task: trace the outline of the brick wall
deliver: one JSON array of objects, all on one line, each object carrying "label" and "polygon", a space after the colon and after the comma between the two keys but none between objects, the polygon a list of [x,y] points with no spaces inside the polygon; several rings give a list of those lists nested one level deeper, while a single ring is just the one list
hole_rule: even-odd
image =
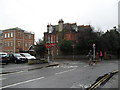
[{"label": "brick wall", "polygon": [[31,45],[34,45],[34,34],[30,33],[27,33],[23,30],[19,30],[16,29],[12,30],[4,30],[3,33],[4,38],[3,39],[4,46],[3,49],[4,52],[14,52],[12,53],[17,52],[18,52],[22,50],[23,51],[27,51]]}]

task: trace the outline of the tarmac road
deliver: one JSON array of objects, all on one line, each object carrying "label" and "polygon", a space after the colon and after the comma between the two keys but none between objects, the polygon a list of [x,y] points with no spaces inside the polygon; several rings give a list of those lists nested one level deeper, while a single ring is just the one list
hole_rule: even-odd
[{"label": "tarmac road", "polygon": [[[10,73],[2,75],[2,88],[86,88],[91,84],[95,82],[95,81],[98,77],[103,75],[114,70],[118,70],[118,61],[114,61],[113,60],[109,61],[103,61],[95,65],[91,66],[88,65],[88,63],[79,61],[68,61],[58,62],[61,63],[57,66],[48,67],[40,69],[33,70],[27,71],[23,71],[12,73]],[[114,84],[115,84],[112,88],[118,88],[118,83],[117,85],[118,78],[115,78],[119,76],[117,74],[114,78]],[[113,82],[110,82],[107,88],[111,88]]]}]

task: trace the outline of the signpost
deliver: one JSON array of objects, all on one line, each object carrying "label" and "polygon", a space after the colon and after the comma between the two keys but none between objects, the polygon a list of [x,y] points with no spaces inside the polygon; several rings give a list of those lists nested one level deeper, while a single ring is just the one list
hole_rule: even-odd
[{"label": "signpost", "polygon": [[48,50],[48,64],[50,61],[50,56],[49,58],[50,52],[50,43],[46,43],[46,47]]},{"label": "signpost", "polygon": [[55,43],[46,43],[46,48],[54,47],[55,45]]},{"label": "signpost", "polygon": [[95,60],[95,44],[93,44],[93,60]]},{"label": "signpost", "polygon": [[46,43],[46,48],[50,48],[50,43]]},{"label": "signpost", "polygon": [[74,52],[75,44],[72,45],[73,49],[73,61],[74,59]]},{"label": "signpost", "polygon": [[55,43],[46,43],[46,47],[48,50],[48,64],[50,61],[50,48],[55,46]]}]

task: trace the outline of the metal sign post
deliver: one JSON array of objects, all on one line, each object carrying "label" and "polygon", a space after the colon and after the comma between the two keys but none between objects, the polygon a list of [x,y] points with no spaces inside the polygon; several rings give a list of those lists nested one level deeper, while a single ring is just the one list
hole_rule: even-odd
[{"label": "metal sign post", "polygon": [[95,44],[93,44],[93,60],[95,60]]},{"label": "metal sign post", "polygon": [[75,45],[74,44],[72,45],[73,49],[73,61],[74,59],[74,51]]},{"label": "metal sign post", "polygon": [[48,64],[50,61],[50,56],[49,58],[50,53],[50,49],[48,47]]},{"label": "metal sign post", "polygon": [[[46,43],[46,47],[48,50],[48,64],[50,61],[51,55],[50,57],[51,54],[50,49],[55,46],[55,43]],[[52,58],[53,56],[53,49],[52,51]]]},{"label": "metal sign post", "polygon": [[50,43],[46,43],[46,47],[48,50],[48,58],[47,59],[49,64],[50,60],[50,55],[49,57],[50,53]]}]

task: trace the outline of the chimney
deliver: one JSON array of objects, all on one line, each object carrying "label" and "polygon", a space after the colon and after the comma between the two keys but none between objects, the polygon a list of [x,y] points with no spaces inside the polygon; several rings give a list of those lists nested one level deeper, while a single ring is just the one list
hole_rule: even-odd
[{"label": "chimney", "polygon": [[47,28],[47,32],[49,32],[49,29],[50,25],[48,23]]},{"label": "chimney", "polygon": [[63,29],[63,24],[64,22],[61,18],[58,23],[59,27],[58,31],[61,32]]}]

